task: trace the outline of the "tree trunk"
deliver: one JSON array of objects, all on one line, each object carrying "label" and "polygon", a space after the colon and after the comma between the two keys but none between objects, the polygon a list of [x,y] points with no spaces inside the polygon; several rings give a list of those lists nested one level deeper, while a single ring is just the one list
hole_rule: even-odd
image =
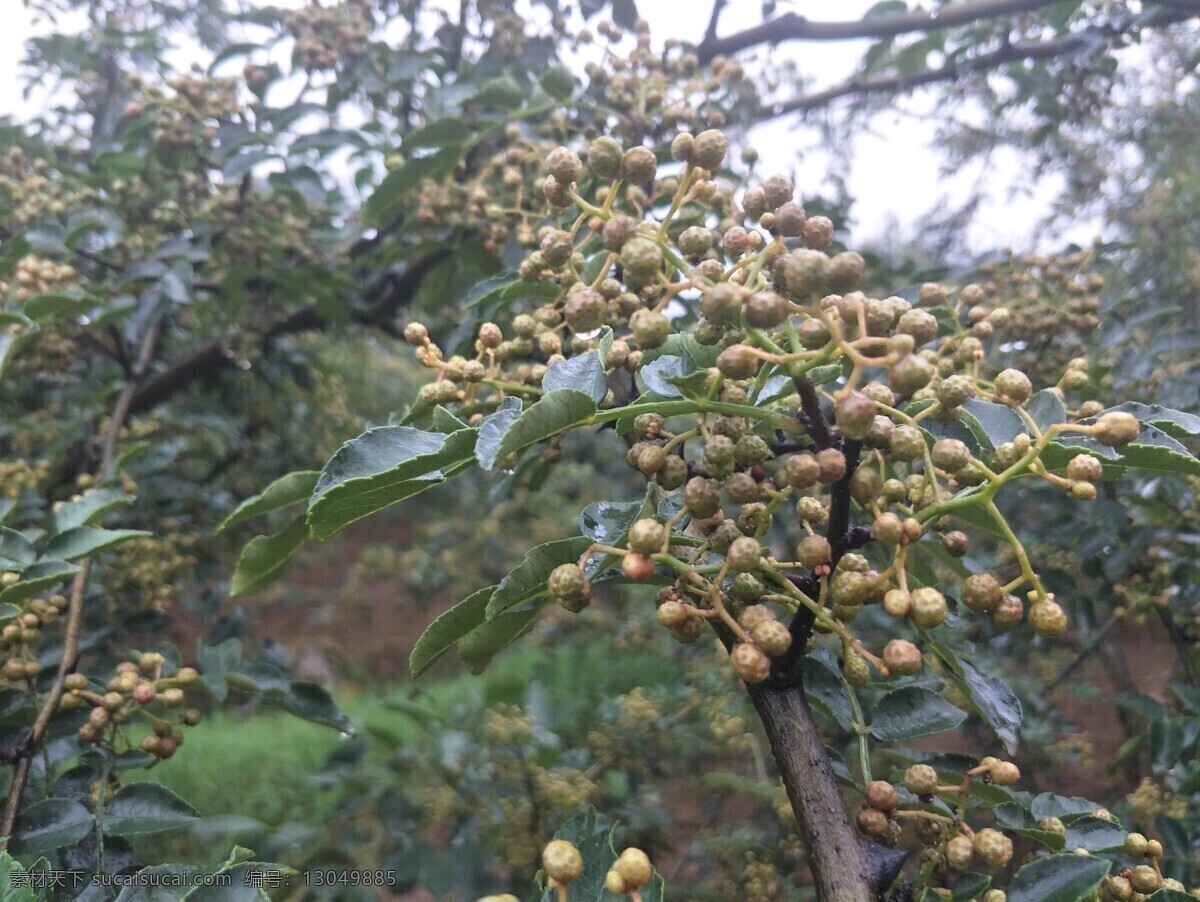
[{"label": "tree trunk", "polygon": [[780,685],[771,679],[762,684],[748,686],[749,694],[764,726],[808,852],[819,901],[824,902],[874,902],[878,898],[859,837],[850,821],[825,748],[802,688],[795,683]]}]

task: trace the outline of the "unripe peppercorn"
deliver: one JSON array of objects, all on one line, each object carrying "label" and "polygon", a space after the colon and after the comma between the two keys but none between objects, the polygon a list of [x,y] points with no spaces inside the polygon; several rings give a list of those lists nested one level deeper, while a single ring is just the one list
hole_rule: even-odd
[{"label": "unripe peppercorn", "polygon": [[[1146,847],[1146,853],[1147,857],[1156,858],[1161,857],[1164,851],[1160,841],[1153,839],[1148,839]],[[1115,818],[1107,818],[1111,821],[1115,821]]]},{"label": "unripe peppercorn", "polygon": [[896,393],[906,396],[914,393],[925,387],[932,380],[934,373],[933,367],[921,357],[914,354],[909,354],[890,366],[888,370],[888,378],[891,386]]},{"label": "unripe peppercorn", "polygon": [[931,457],[934,465],[946,471],[953,473],[964,467],[971,459],[970,451],[962,441],[955,439],[943,439],[934,443],[931,450]]},{"label": "unripe peppercorn", "polygon": [[680,251],[689,257],[697,258],[705,254],[713,245],[713,234],[709,229],[698,226],[693,226],[684,230],[679,237],[678,243]]},{"label": "unripe peppercorn", "polygon": [[589,146],[587,154],[587,164],[590,170],[601,179],[610,179],[616,176],[620,168],[621,162],[621,147],[612,137],[603,136],[595,139]]},{"label": "unripe peppercorn", "polygon": [[899,797],[895,788],[890,782],[883,780],[876,780],[868,783],[865,788],[865,800],[870,807],[881,812],[892,812],[899,803]]},{"label": "unripe peppercorn", "polygon": [[970,838],[961,834],[952,838],[947,844],[945,853],[947,862],[951,868],[960,871],[965,871],[970,868],[974,855],[974,846]]},{"label": "unripe peppercorn", "polygon": [[962,594],[962,601],[970,609],[977,612],[989,612],[1000,602],[1003,593],[1000,584],[993,575],[987,573],[970,575],[964,583]]},{"label": "unripe peppercorn", "polygon": [[755,328],[771,329],[783,323],[788,313],[788,303],[782,296],[774,292],[760,292],[750,296],[745,302],[743,311],[747,324]]},{"label": "unripe peppercorn", "polygon": [[893,639],[885,647],[881,657],[885,666],[891,674],[901,676],[914,674],[920,671],[922,664],[922,658],[919,649],[911,642],[901,639]]},{"label": "unripe peppercorn", "polygon": [[747,683],[752,684],[760,683],[766,679],[770,672],[770,660],[767,654],[756,645],[744,642],[735,645],[730,655],[730,659],[735,671],[740,678]]},{"label": "unripe peppercorn", "polygon": [[804,248],[794,250],[782,258],[777,267],[788,290],[798,296],[814,295],[824,291],[827,286],[829,267],[829,259],[824,253]]},{"label": "unripe peppercorn", "polygon": [[1135,858],[1145,857],[1147,844],[1147,838],[1141,833],[1134,832],[1128,834],[1124,841],[1124,848],[1127,854]]},{"label": "unripe peppercorn", "polygon": [[865,438],[873,423],[875,414],[875,406],[873,401],[859,391],[849,391],[836,398],[834,408],[837,428],[848,438],[859,440]]},{"label": "unripe peppercorn", "polygon": [[629,324],[634,338],[641,348],[646,349],[660,347],[671,333],[670,321],[661,313],[644,308],[637,311],[630,317]]},{"label": "unripe peppercorn", "polygon": [[695,146],[695,138],[691,133],[685,132],[681,132],[674,137],[671,144],[671,154],[674,159],[682,162],[686,162],[690,160]]},{"label": "unripe peppercorn", "polygon": [[832,549],[829,542],[825,537],[817,535],[809,535],[799,543],[797,551],[797,559],[804,567],[811,569],[830,562],[832,555]]},{"label": "unripe peppercorn", "polygon": [[896,546],[903,540],[903,523],[899,516],[891,512],[885,512],[874,520],[871,526],[871,536],[877,541],[889,546]]},{"label": "unripe peppercorn", "polygon": [[608,307],[603,297],[597,292],[589,288],[584,288],[571,294],[564,308],[564,317],[569,328],[576,334],[593,332],[604,324]]},{"label": "unripe peppercorn", "polygon": [[726,559],[731,569],[738,572],[749,572],[755,569],[761,561],[761,547],[757,539],[744,536],[733,541],[726,555]]},{"label": "unripe peppercorn", "polygon": [[832,221],[824,216],[807,217],[804,226],[804,242],[806,247],[819,251],[825,251],[833,242],[835,231]]},{"label": "unripe peppercorn", "polygon": [[1067,617],[1061,606],[1051,600],[1036,602],[1029,608],[1028,615],[1029,621],[1034,630],[1040,635],[1049,638],[1059,638],[1065,633],[1067,625]]},{"label": "unripe peppercorn", "polygon": [[831,484],[840,480],[845,474],[847,466],[845,457],[841,451],[835,448],[826,448],[817,453],[816,458],[819,468],[819,481],[826,484]]},{"label": "unripe peppercorn", "polygon": [[1062,820],[1057,817],[1052,816],[1041,819],[1038,823],[1038,829],[1064,837],[1066,834],[1066,828]]},{"label": "unripe peppercorn", "polygon": [[630,552],[623,557],[621,567],[625,576],[632,581],[643,581],[653,574],[655,565],[653,559],[647,554],[642,554],[635,552]]},{"label": "unripe peppercorn", "polygon": [[748,294],[745,288],[730,282],[719,282],[704,289],[700,299],[701,314],[711,323],[719,325],[727,325],[734,322],[742,309],[743,300]]},{"label": "unripe peppercorn", "polygon": [[782,205],[775,212],[775,230],[784,237],[797,237],[804,232],[804,207],[790,201]]},{"label": "unripe peppercorn", "polygon": [[883,599],[883,608],[888,615],[896,618],[907,617],[912,609],[912,594],[900,589],[891,589],[886,592]]},{"label": "unripe peppercorn", "polygon": [[990,775],[993,782],[998,785],[1003,786],[1008,786],[1017,783],[1020,779],[1020,771],[1018,767],[1015,763],[1008,761],[998,761],[990,768]]},{"label": "unripe peppercorn", "polygon": [[582,569],[576,564],[568,563],[555,567],[548,579],[548,592],[557,603],[574,612],[578,612],[590,602],[591,587],[584,576]]},{"label": "unripe peppercorn", "polygon": [[793,640],[788,628],[783,624],[773,619],[755,624],[751,631],[751,635],[757,645],[769,656],[776,657],[785,653],[791,646]]},{"label": "unripe peppercorn", "polygon": [[938,784],[938,776],[934,768],[925,764],[913,764],[906,769],[903,780],[906,789],[918,796],[931,796],[936,793]]},{"label": "unripe peppercorn", "polygon": [[710,171],[717,171],[721,166],[727,153],[728,147],[727,140],[724,134],[716,129],[707,129],[696,136],[691,155],[691,163]]},{"label": "unripe peppercorn", "polygon": [[657,161],[654,153],[650,148],[642,146],[635,146],[625,151],[621,159],[620,170],[622,179],[632,185],[643,185],[650,182],[654,179],[657,169]]},{"label": "unripe peppercorn", "polygon": [[970,547],[969,537],[965,533],[955,530],[944,534],[941,538],[941,541],[944,549],[950,554],[955,557],[962,557],[966,555]]},{"label": "unripe peppercorn", "polygon": [[911,593],[912,603],[909,615],[915,624],[926,629],[934,628],[944,622],[948,614],[948,607],[944,595],[934,587],[923,587],[915,590]]},{"label": "unripe peppercorn", "polygon": [[1155,868],[1148,865],[1139,865],[1134,867],[1129,877],[1130,883],[1134,891],[1147,895],[1155,892],[1162,887],[1162,878]]},{"label": "unripe peppercorn", "polygon": [[1127,878],[1119,875],[1107,877],[1104,886],[1106,891],[1111,898],[1117,902],[1129,902],[1133,897],[1134,891],[1130,882]]},{"label": "unripe peppercorn", "polygon": [[665,464],[668,455],[664,447],[660,445],[646,444],[640,450],[636,459],[637,468],[643,475],[650,476],[660,471]]},{"label": "unripe peppercorn", "polygon": [[702,519],[713,516],[720,508],[720,501],[717,491],[707,479],[698,476],[688,480],[683,489],[684,503],[693,516]]},{"label": "unripe peppercorn", "polygon": [[856,824],[859,830],[865,835],[878,837],[883,835],[887,832],[889,825],[888,817],[882,812],[868,807],[860,810],[856,816]]},{"label": "unripe peppercorn", "polygon": [[939,326],[936,318],[926,310],[913,309],[902,313],[897,321],[896,328],[897,333],[911,336],[916,347],[926,344],[936,338]]},{"label": "unripe peppercorn", "polygon": [[815,526],[823,525],[828,520],[828,512],[819,499],[811,496],[798,498],[795,509],[797,516],[806,523]]},{"label": "unripe peppercorn", "polygon": [[843,675],[847,682],[852,686],[860,687],[866,685],[870,680],[870,666],[864,657],[851,649],[847,649],[843,655],[841,663]]},{"label": "unripe peppercorn", "polygon": [[580,851],[570,842],[563,840],[552,840],[544,849],[542,855],[543,866],[548,876],[563,885],[571,883],[581,875],[583,870],[583,860]]},{"label": "unripe peppercorn", "polygon": [[87,677],[79,673],[72,673],[67,675],[64,681],[64,685],[67,690],[78,691],[86,689],[88,684]]},{"label": "unripe peppercorn", "polygon": [[786,483],[794,489],[801,490],[809,488],[818,482],[821,468],[815,457],[806,452],[791,456],[784,464],[783,473]]},{"label": "unripe peppercorn", "polygon": [[994,383],[996,399],[1002,403],[1013,405],[1019,405],[1025,403],[1032,394],[1032,384],[1028,377],[1023,372],[1009,368],[998,374]]},{"label": "unripe peppercorn", "polygon": [[926,448],[925,440],[918,427],[907,425],[900,425],[895,428],[889,441],[889,450],[892,457],[898,461],[907,462],[919,459],[923,456]]},{"label": "unripe peppercorn", "polygon": [[632,847],[624,849],[617,859],[613,867],[620,875],[627,886],[632,889],[637,889],[649,881],[653,873],[651,862],[645,852],[640,849]]},{"label": "unripe peppercorn", "polygon": [[666,527],[655,519],[646,518],[637,521],[631,526],[628,535],[628,545],[631,550],[645,554],[652,554],[660,551],[667,537]]},{"label": "unripe peppercorn", "polygon": [[656,475],[655,478],[658,484],[669,491],[673,491],[683,485],[687,478],[687,463],[683,458],[673,455],[668,455],[663,467]]},{"label": "unripe peppercorn", "polygon": [[974,838],[973,847],[975,854],[991,868],[1001,868],[1007,865],[1013,854],[1013,845],[1011,839],[1002,833],[992,828],[983,828],[976,833]]},{"label": "unripe peppercorn", "polygon": [[686,605],[678,601],[670,600],[659,606],[656,613],[656,617],[659,623],[668,628],[672,629],[682,626],[689,618]]},{"label": "unripe peppercorn", "polygon": [[577,181],[582,171],[582,162],[577,154],[568,148],[561,146],[549,153],[546,159],[546,169],[560,184],[566,186]]},{"label": "unripe peppercorn", "polygon": [[726,378],[738,380],[751,378],[757,373],[761,362],[753,348],[742,344],[736,344],[727,348],[718,355],[715,365]]},{"label": "unripe peppercorn", "polygon": [[1117,411],[1110,411],[1099,418],[1093,428],[1093,435],[1101,444],[1111,447],[1118,447],[1129,443],[1136,439],[1140,432],[1140,425],[1135,417],[1128,413]]}]

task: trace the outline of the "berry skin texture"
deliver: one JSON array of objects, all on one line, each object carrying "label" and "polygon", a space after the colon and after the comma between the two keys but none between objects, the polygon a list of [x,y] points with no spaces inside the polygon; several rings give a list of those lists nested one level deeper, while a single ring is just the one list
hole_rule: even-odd
[{"label": "berry skin texture", "polygon": [[931,450],[931,455],[934,465],[946,471],[953,473],[961,469],[969,463],[971,459],[970,451],[962,441],[955,439],[945,439],[935,442]]},{"label": "berry skin texture", "polygon": [[689,480],[685,485],[683,491],[684,503],[694,517],[705,519],[714,515],[720,508],[720,499],[715,489],[707,479],[697,476]]},{"label": "berry skin texture", "polygon": [[1021,775],[1018,766],[1012,762],[1006,761],[999,761],[992,765],[990,772],[991,779],[996,785],[1005,786],[1013,785],[1019,781]]},{"label": "berry skin texture", "polygon": [[629,888],[625,883],[619,872],[615,868],[609,870],[606,874],[604,885],[605,890],[612,895],[625,895],[629,893]]},{"label": "berry skin texture", "polygon": [[887,832],[889,825],[888,817],[881,811],[868,807],[860,810],[856,817],[856,823],[859,830],[864,834],[870,836],[881,836]]},{"label": "berry skin texture", "polygon": [[882,780],[876,780],[868,783],[865,789],[865,798],[868,805],[875,810],[887,813],[894,810],[899,802],[899,797],[895,788],[890,782]]},{"label": "berry skin texture", "polygon": [[931,796],[935,794],[938,784],[938,775],[933,767],[923,764],[910,765],[905,772],[903,780],[905,787],[914,794],[920,796]]},{"label": "berry skin texture", "polygon": [[613,867],[620,875],[627,886],[633,889],[637,889],[649,881],[653,873],[653,869],[649,858],[643,850],[635,847],[625,848],[617,859]]},{"label": "berry skin texture", "polygon": [[850,685],[858,687],[866,685],[870,680],[870,664],[859,654],[851,650],[847,650],[842,660],[842,668],[844,677]]},{"label": "berry skin texture", "polygon": [[1000,584],[993,575],[984,573],[972,575],[965,581],[962,594],[962,601],[970,609],[977,612],[989,612],[1000,602],[1003,593]]},{"label": "berry skin texture", "polygon": [[954,836],[947,844],[946,851],[946,861],[954,870],[965,871],[970,868],[974,855],[974,846],[970,838],[963,835]]},{"label": "berry skin texture", "polygon": [[1028,377],[1023,372],[1013,369],[1006,369],[997,375],[994,385],[997,400],[1003,403],[1015,406],[1025,403],[1032,396],[1032,385]]},{"label": "berry skin texture", "polygon": [[1112,411],[1100,417],[1093,428],[1093,435],[1101,444],[1111,447],[1118,447],[1129,443],[1136,439],[1140,432],[1140,424],[1134,416],[1128,413],[1117,411]]},{"label": "berry skin texture", "polygon": [[755,624],[751,630],[751,634],[754,641],[768,656],[777,657],[783,654],[791,647],[792,637],[787,627],[778,621],[772,619]]},{"label": "berry skin texture", "polygon": [[568,610],[578,612],[590,603],[591,595],[591,587],[585,578],[581,568],[576,564],[568,563],[559,566],[551,573],[548,582],[549,593],[556,602]]},{"label": "berry skin texture", "polygon": [[914,590],[911,594],[911,607],[909,615],[914,623],[923,628],[928,629],[934,628],[944,622],[948,614],[948,605],[942,593],[933,587],[924,587]]},{"label": "berry skin texture", "polygon": [[731,652],[730,659],[736,673],[744,681],[749,684],[755,684],[763,682],[770,673],[770,660],[766,653],[756,645],[749,643],[738,643]]},{"label": "berry skin texture", "polygon": [[1033,604],[1027,613],[1030,623],[1037,634],[1049,638],[1058,638],[1065,634],[1067,626],[1067,617],[1060,605],[1053,601],[1047,600]]},{"label": "berry skin texture", "polygon": [[654,519],[646,518],[637,521],[631,526],[628,536],[628,545],[631,550],[643,554],[652,554],[660,551],[667,537],[666,527]]},{"label": "berry skin texture", "polygon": [[671,600],[663,603],[658,609],[656,615],[658,622],[664,626],[672,629],[683,626],[688,620],[687,606],[678,601]]},{"label": "berry skin texture", "polygon": [[653,574],[655,565],[653,559],[649,555],[632,552],[623,556],[621,567],[625,576],[632,581],[643,581],[647,579]]},{"label": "berry skin texture", "polygon": [[726,558],[732,570],[743,573],[752,571],[758,566],[761,560],[761,547],[758,540],[744,536],[734,540],[730,547]]},{"label": "berry skin texture", "polygon": [[920,651],[913,643],[902,639],[893,639],[885,646],[882,657],[885,666],[890,673],[897,676],[912,675],[920,671],[922,664],[922,659]]},{"label": "berry skin texture", "polygon": [[1094,483],[1100,480],[1103,474],[1101,462],[1090,454],[1079,454],[1070,460],[1067,465],[1066,472],[1069,479]]},{"label": "berry skin texture", "polygon": [[1162,878],[1153,867],[1146,865],[1139,865],[1134,868],[1129,878],[1133,891],[1144,894],[1151,894],[1162,887]]},{"label": "berry skin texture", "polygon": [[570,842],[563,840],[552,840],[544,849],[542,855],[542,862],[546,872],[549,877],[561,884],[569,884],[575,880],[581,875],[583,868],[583,860],[580,851]]},{"label": "berry skin texture", "polygon": [[973,845],[975,854],[991,868],[1001,868],[1007,865],[1013,854],[1013,845],[1011,840],[1002,833],[992,828],[984,828],[975,834]]},{"label": "berry skin texture", "polygon": [[799,544],[797,551],[797,559],[804,567],[811,569],[830,562],[832,554],[832,550],[829,542],[825,537],[817,535],[811,535],[802,540]]}]

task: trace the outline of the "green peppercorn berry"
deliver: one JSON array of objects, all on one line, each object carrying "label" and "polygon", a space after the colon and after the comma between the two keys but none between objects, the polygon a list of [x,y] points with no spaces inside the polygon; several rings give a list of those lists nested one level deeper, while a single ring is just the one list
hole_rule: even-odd
[{"label": "green peppercorn berry", "polygon": [[844,678],[851,686],[860,687],[866,685],[870,680],[870,666],[866,659],[852,649],[845,649],[841,663]]},{"label": "green peppercorn berry", "polygon": [[761,598],[765,591],[763,583],[750,573],[741,573],[733,580],[732,595],[738,601],[744,603],[753,602]]},{"label": "green peppercorn berry", "polygon": [[740,437],[734,447],[734,460],[740,466],[747,466],[761,463],[767,460],[771,455],[770,447],[762,437],[753,433],[749,433]]},{"label": "green peppercorn berry", "polygon": [[909,354],[890,366],[888,370],[889,383],[896,393],[905,396],[913,394],[926,386],[932,380],[934,373],[933,367],[920,356],[913,354]]},{"label": "green peppercorn berry", "polygon": [[772,329],[784,322],[788,314],[788,302],[780,295],[774,292],[765,291],[754,294],[746,299],[743,309],[743,314],[748,325],[755,328]]},{"label": "green peppercorn berry", "polygon": [[661,313],[648,309],[643,308],[635,312],[630,319],[629,324],[634,338],[640,347],[644,349],[660,347],[671,333],[671,325],[666,316]]},{"label": "green peppercorn berry", "polygon": [[716,367],[726,378],[735,379],[747,379],[753,377],[759,369],[761,362],[754,349],[744,344],[734,344],[720,353],[716,361]]},{"label": "green peppercorn berry", "polygon": [[608,308],[606,301],[598,292],[586,287],[572,293],[568,299],[564,308],[564,317],[569,328],[576,334],[593,332],[604,324]]},{"label": "green peppercorn berry", "polygon": [[707,479],[697,476],[688,480],[683,489],[683,497],[685,505],[694,517],[704,519],[711,517],[720,509],[720,500],[717,491]]},{"label": "green peppercorn berry", "polygon": [[727,153],[728,145],[725,135],[717,129],[707,129],[696,136],[690,159],[692,163],[711,172],[718,170],[721,166]]},{"label": "green peppercorn berry", "polygon": [[637,456],[637,469],[644,475],[648,477],[657,473],[664,467],[668,455],[666,449],[660,445],[647,444]]},{"label": "green peppercorn berry", "polygon": [[580,851],[571,843],[565,840],[552,840],[544,849],[542,855],[542,863],[547,875],[560,884],[565,885],[574,881],[582,874],[584,863]]},{"label": "green peppercorn berry", "polygon": [[663,466],[655,476],[657,483],[668,491],[674,491],[684,484],[687,478],[687,462],[682,458],[675,455],[668,455]]},{"label": "green peppercorn berry", "polygon": [[625,151],[621,159],[620,170],[622,179],[629,184],[637,186],[644,185],[650,182],[654,179],[657,169],[657,161],[654,153],[650,148],[642,146],[635,146]]},{"label": "green peppercorn berry", "polygon": [[1119,411],[1111,411],[1101,416],[1093,427],[1093,435],[1101,444],[1111,447],[1118,447],[1129,443],[1136,439],[1140,432],[1140,424],[1134,416],[1128,413]]},{"label": "green peppercorn berry", "polygon": [[665,525],[649,517],[635,521],[629,530],[627,543],[630,550],[645,554],[652,554],[660,552],[667,537],[667,531]]},{"label": "green peppercorn berry", "polygon": [[730,655],[730,659],[735,671],[739,677],[747,683],[751,684],[762,683],[770,674],[770,660],[767,654],[755,644],[743,642],[735,645]]},{"label": "green peppercorn berry", "polygon": [[1014,406],[1025,403],[1032,396],[1032,384],[1028,377],[1021,371],[1009,368],[998,374],[994,383],[996,400],[1000,402]]},{"label": "green peppercorn berry", "polygon": [[914,590],[911,594],[912,601],[909,616],[916,625],[925,629],[931,629],[943,623],[948,615],[948,606],[945,598],[941,592],[932,587],[923,587]]},{"label": "green peppercorn berry", "polygon": [[962,441],[955,439],[943,439],[934,443],[930,453],[935,466],[952,473],[956,472],[965,466],[971,459],[971,455],[967,446]]},{"label": "green peppercorn berry", "polygon": [[577,612],[590,603],[591,587],[578,564],[568,563],[559,566],[552,571],[548,580],[548,589],[550,596],[559,604],[570,611]]},{"label": "green peppercorn berry", "polygon": [[994,576],[988,573],[970,575],[963,584],[962,601],[971,610],[979,612],[990,612],[1000,601],[1003,594],[1000,584]]},{"label": "green peppercorn berry", "polygon": [[726,555],[726,559],[731,569],[737,572],[746,573],[754,570],[761,563],[761,547],[757,539],[742,536],[732,542]]},{"label": "green peppercorn berry", "polygon": [[907,462],[919,459],[924,455],[926,445],[923,435],[918,427],[907,425],[899,425],[894,430],[889,443],[889,450],[892,457],[898,461]]},{"label": "green peppercorn berry", "polygon": [[678,243],[680,251],[689,258],[699,258],[709,251],[714,243],[713,231],[700,226],[690,226],[681,233]]}]

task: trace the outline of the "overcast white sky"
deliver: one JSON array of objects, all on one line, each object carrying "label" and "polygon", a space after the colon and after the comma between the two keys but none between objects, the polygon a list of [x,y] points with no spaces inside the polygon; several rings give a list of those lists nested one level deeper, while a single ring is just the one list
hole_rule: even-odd
[{"label": "overcast white sky", "polygon": [[[961,201],[977,183],[988,186],[988,200],[973,223],[966,243],[975,252],[1011,245],[1019,249],[1056,249],[1065,239],[1085,243],[1095,237],[1096,223],[1082,223],[1065,234],[1038,234],[1030,227],[1048,211],[1055,186],[1042,184],[1035,196],[1011,193],[1020,165],[1011,155],[963,168],[949,177],[939,171],[943,161],[925,137],[933,129],[918,118],[932,111],[934,98],[928,93],[904,101],[906,114],[882,114],[871,123],[870,133],[858,138],[850,170],[844,176],[855,202],[850,242],[881,240],[898,229],[901,236],[915,233],[931,211],[944,210],[949,202]],[[760,126],[751,137],[761,156],[763,175],[776,171],[795,172],[801,193],[821,193],[828,160],[812,150],[816,143],[815,131],[792,118]],[[1,0],[7,12],[0,34],[0,114],[30,115],[34,111],[21,95],[20,66],[25,42],[32,33],[31,15],[18,0]],[[638,9],[650,22],[655,43],[669,37],[698,42],[707,23],[709,0],[639,0]],[[791,43],[776,49],[778,57],[803,60],[802,71],[826,73],[817,86],[839,81],[854,70],[866,42],[840,42],[835,44]],[[795,1],[778,5],[817,19],[857,19],[875,0],[844,0],[838,3]],[[730,0],[722,18],[722,34],[737,29],[737,22],[758,22],[760,0]],[[797,162],[797,148],[808,148],[802,162]],[[275,0],[280,5],[296,5],[297,0]]]}]

